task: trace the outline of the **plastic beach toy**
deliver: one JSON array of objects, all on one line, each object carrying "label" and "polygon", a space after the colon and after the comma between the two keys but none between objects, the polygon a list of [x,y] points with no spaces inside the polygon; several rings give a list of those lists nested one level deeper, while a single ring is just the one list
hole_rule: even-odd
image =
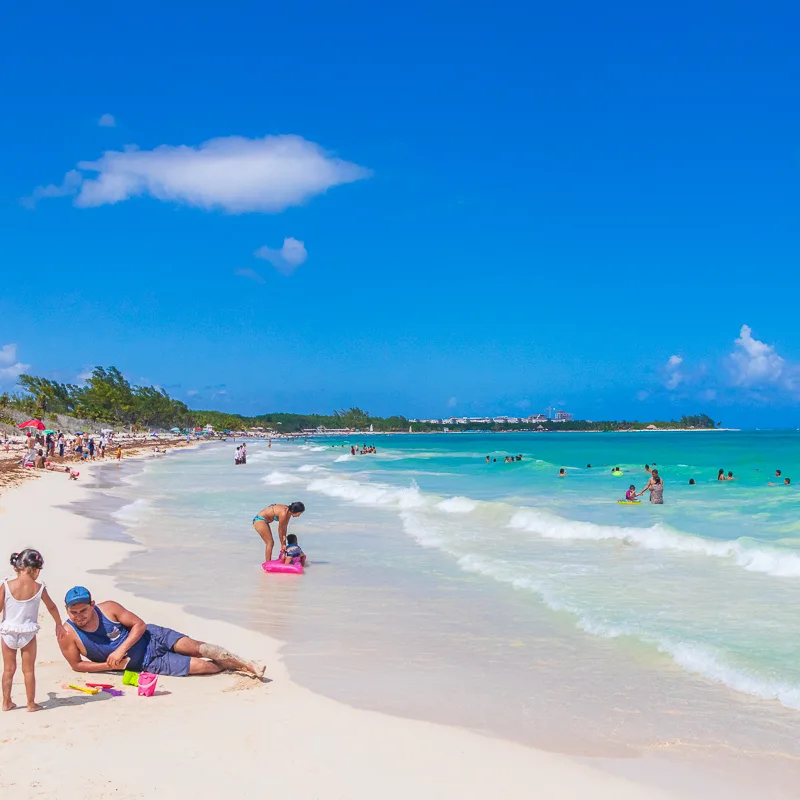
[{"label": "plastic beach toy", "polygon": [[155,691],[158,679],[158,675],[151,673],[143,672],[138,675],[138,695],[148,697],[153,695]]},{"label": "plastic beach toy", "polygon": [[138,686],[139,673],[127,670],[124,670],[122,681],[123,685]]},{"label": "plastic beach toy", "polygon": [[100,688],[90,688],[84,687],[74,684],[68,684],[68,688],[82,692],[91,695],[95,695],[100,692]]},{"label": "plastic beach toy", "polygon": [[279,560],[274,560],[262,563],[262,567],[266,573],[281,573],[302,574],[304,570],[302,564],[299,559],[294,562],[295,563],[287,564]]}]

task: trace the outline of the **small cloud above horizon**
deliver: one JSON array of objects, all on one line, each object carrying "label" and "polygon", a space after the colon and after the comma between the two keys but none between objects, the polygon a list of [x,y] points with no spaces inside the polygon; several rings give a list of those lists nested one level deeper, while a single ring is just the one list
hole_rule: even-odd
[{"label": "small cloud above horizon", "polygon": [[[739,336],[734,342],[734,351],[728,356],[728,368],[734,385],[746,387],[768,384],[774,384],[788,381],[791,385],[791,378],[786,369],[786,362],[776,351],[774,346],[765,343],[754,338],[750,327],[745,324],[741,327]],[[790,384],[786,388],[792,388]]]},{"label": "small cloud above horizon", "polygon": [[678,355],[673,355],[669,357],[665,368],[666,374],[665,387],[671,391],[677,389],[680,384],[684,382],[685,376],[680,369],[684,359]]},{"label": "small cloud above horizon", "polygon": [[107,127],[111,128],[116,127],[116,119],[112,114],[108,113],[103,113],[99,119],[97,124],[101,127]]},{"label": "small cloud above horizon", "polygon": [[257,283],[262,285],[266,283],[265,279],[260,274],[254,270],[249,268],[238,268],[233,272],[238,276],[247,278]]},{"label": "small cloud above horizon", "polygon": [[275,249],[264,246],[257,249],[253,254],[258,258],[268,261],[281,273],[289,275],[307,260],[308,254],[303,242],[291,237],[286,237],[281,248]]},{"label": "small cloud above horizon", "polygon": [[215,138],[196,146],[180,145],[161,145],[151,150],[142,150],[132,145],[121,151],[106,151],[96,161],[80,161],[75,168],[67,172],[62,183],[37,187],[23,202],[31,207],[39,199],[75,195],[74,205],[83,208],[120,203],[133,197],[148,196],[161,201],[177,203],[209,210],[220,210],[232,214],[251,213],[278,213],[291,206],[300,205],[336,186],[365,179],[372,174],[370,170],[334,156],[315,143],[294,135],[276,135],[255,139],[233,136]]},{"label": "small cloud above horizon", "polygon": [[14,342],[0,347],[0,386],[5,385],[13,385],[19,376],[27,371],[31,365],[22,363],[18,358],[18,347]]}]

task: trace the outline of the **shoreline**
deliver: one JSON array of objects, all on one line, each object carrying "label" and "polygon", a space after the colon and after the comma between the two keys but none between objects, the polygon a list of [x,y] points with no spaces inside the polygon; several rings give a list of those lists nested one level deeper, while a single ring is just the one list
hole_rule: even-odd
[{"label": "shoreline", "polygon": [[[509,798],[530,796],[530,786],[547,787],[549,798],[599,797],[645,800],[658,800],[674,796],[587,765],[587,760],[554,754],[456,728],[355,709],[304,689],[291,680],[280,654],[281,641],[231,624],[196,616],[177,604],[145,599],[120,590],[107,571],[142,546],[92,537],[93,521],[67,506],[92,501],[93,486],[70,482],[57,473],[40,481],[26,481],[7,492],[0,501],[0,516],[6,530],[25,530],[35,507],[36,535],[14,533],[8,538],[10,547],[37,546],[46,558],[42,576],[58,605],[67,587],[84,582],[99,599],[114,598],[147,619],[226,646],[267,663],[268,684],[230,674],[208,678],[162,678],[158,686],[165,694],[146,701],[128,690],[125,697],[87,696],[60,688],[62,683],[82,682],[61,659],[50,624],[42,613],[37,664],[37,697],[45,706],[45,712],[32,715],[19,711],[1,715],[0,787],[52,797],[142,797],[157,791],[208,794],[238,786],[250,789],[265,783],[280,796],[315,797],[439,797],[450,794],[482,799],[490,791]],[[94,760],[95,768],[88,782],[76,742],[108,757]],[[124,780],[120,781],[115,758],[125,758]],[[15,697],[22,691],[19,672],[14,681]],[[214,595],[225,591],[225,583],[209,589]],[[98,477],[93,465],[89,465],[85,477]],[[109,679],[119,688],[120,674]]]}]

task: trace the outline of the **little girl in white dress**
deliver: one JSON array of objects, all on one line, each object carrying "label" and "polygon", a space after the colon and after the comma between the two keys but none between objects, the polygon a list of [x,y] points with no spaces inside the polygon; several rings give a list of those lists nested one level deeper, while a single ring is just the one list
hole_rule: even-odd
[{"label": "little girl in white dress", "polygon": [[28,711],[37,711],[42,708],[35,701],[35,678],[34,667],[37,649],[36,635],[39,629],[37,619],[41,600],[56,623],[56,636],[60,641],[67,635],[62,623],[60,613],[48,594],[44,584],[36,582],[43,565],[43,558],[37,550],[27,549],[19,553],[12,554],[10,562],[16,573],[16,579],[4,580],[0,588],[0,603],[3,609],[3,616],[0,622],[0,637],[3,660],[2,693],[2,711],[9,711],[16,707],[11,698],[12,683],[17,664],[17,650],[22,652],[22,668],[26,690]]}]

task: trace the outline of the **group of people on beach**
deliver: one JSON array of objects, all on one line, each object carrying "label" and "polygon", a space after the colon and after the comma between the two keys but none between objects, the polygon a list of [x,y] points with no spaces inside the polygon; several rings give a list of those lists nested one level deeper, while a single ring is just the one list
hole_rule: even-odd
[{"label": "group of people on beach", "polygon": [[[58,456],[61,460],[92,461],[97,458],[105,459],[107,447],[113,446],[111,434],[108,438],[103,434],[96,443],[94,437],[84,433],[76,434],[71,440],[62,432],[27,437],[19,463],[20,467],[38,469],[61,470],[50,460]],[[115,455],[118,460],[122,457],[121,445],[117,443]],[[63,471],[69,472],[71,477],[78,474],[68,468]],[[8,451],[8,442],[5,447]]]},{"label": "group of people on beach", "polygon": [[55,634],[62,655],[75,672],[86,673],[126,670],[178,677],[215,674],[227,670],[240,670],[261,678],[266,670],[263,666],[235,655],[223,647],[191,638],[172,629],[148,623],[115,601],[94,602],[89,589],[77,585],[67,591],[64,600],[67,617],[65,624],[44,583],[38,580],[45,563],[40,551],[29,548],[12,554],[10,560],[16,577],[4,580],[0,586],[0,606],[3,610],[0,625],[0,645],[3,663],[2,684],[2,711],[10,711],[16,707],[12,698],[12,685],[19,654],[23,672],[28,712],[42,709],[35,701],[35,664],[37,651],[38,615],[40,604],[44,603],[55,624]]}]

